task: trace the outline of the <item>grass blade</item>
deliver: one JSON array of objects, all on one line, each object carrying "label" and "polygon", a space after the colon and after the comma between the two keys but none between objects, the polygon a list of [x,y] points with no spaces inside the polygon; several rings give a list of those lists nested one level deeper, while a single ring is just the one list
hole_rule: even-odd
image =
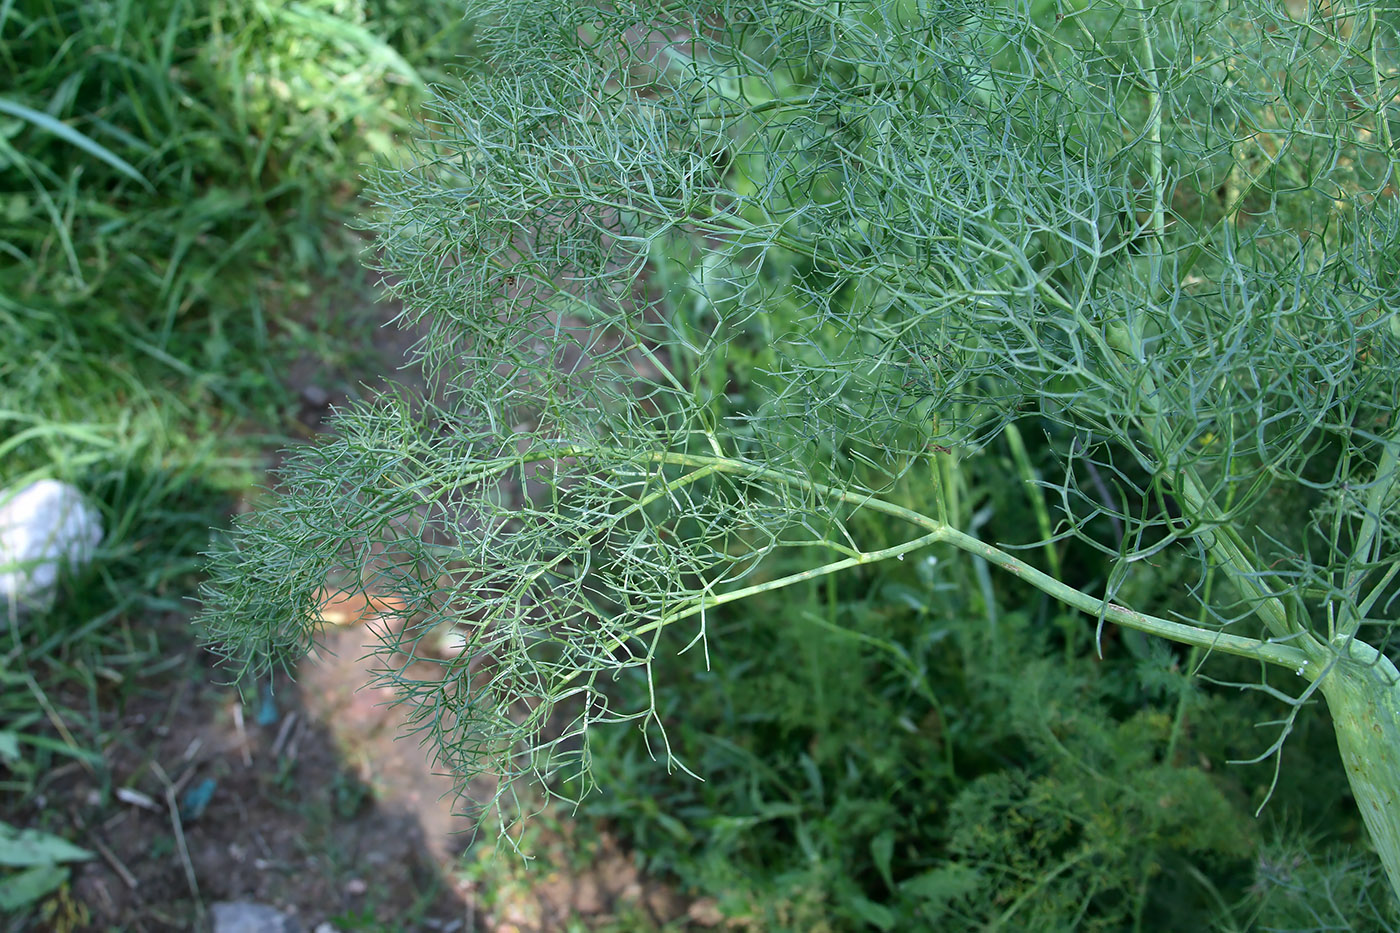
[{"label": "grass blade", "polygon": [[154,192],[154,188],[137,169],[108,149],[48,114],[0,97],[0,112],[25,120],[94,156],[143,186],[148,191]]}]

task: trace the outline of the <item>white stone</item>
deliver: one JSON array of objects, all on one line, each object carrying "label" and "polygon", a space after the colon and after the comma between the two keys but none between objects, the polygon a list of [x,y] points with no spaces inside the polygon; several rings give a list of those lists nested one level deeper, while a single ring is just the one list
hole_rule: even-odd
[{"label": "white stone", "polygon": [[295,918],[267,905],[251,902],[219,902],[211,907],[212,933],[301,933],[303,928]]},{"label": "white stone", "polygon": [[66,566],[79,566],[88,562],[103,537],[102,517],[73,485],[45,478],[16,491],[12,488],[0,490],[0,612],[13,605],[28,609],[45,606],[51,599],[60,571]]}]

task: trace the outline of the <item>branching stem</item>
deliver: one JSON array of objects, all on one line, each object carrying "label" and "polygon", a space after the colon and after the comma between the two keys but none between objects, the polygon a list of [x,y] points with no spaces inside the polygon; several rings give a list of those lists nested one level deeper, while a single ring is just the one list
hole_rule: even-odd
[{"label": "branching stem", "polygon": [[929,532],[910,542],[817,567],[808,571],[731,592],[704,596],[685,608],[633,629],[631,636],[646,634],[713,606],[855,566],[882,560],[941,542],[988,561],[1066,605],[1111,622],[1177,642],[1269,663],[1296,670],[1304,667],[1311,655],[1294,645],[1239,636],[1141,613],[1091,596],[1039,570],[1007,552],[919,512],[879,498],[874,492],[839,489],[779,470],[734,459],[673,452],[642,453],[601,447],[568,446],[549,453],[537,452],[516,458],[516,464],[563,458],[594,459],[598,457],[644,459],[658,465],[680,466],[690,470],[739,475],[806,490],[816,497],[898,518]]}]

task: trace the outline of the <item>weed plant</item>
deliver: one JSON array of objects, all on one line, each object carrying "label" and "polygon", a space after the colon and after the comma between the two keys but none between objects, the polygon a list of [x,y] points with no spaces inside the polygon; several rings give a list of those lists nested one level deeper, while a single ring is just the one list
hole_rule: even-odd
[{"label": "weed plant", "polygon": [[[727,871],[698,852],[711,845],[740,871],[797,848],[808,861],[780,877],[787,926],[1088,929],[1393,922],[1394,900],[1354,858],[1295,860],[1298,833],[1275,844],[1236,811],[1296,799],[1302,827],[1342,846],[1357,839],[1341,801],[1348,788],[1391,887],[1400,887],[1400,676],[1386,652],[1397,599],[1400,480],[1400,217],[1395,198],[1399,13],[1383,3],[1317,6],[1140,0],[988,5],[935,0],[614,3],[484,2],[486,68],[433,106],[416,158],[380,176],[382,259],[410,318],[432,322],[422,355],[432,392],[384,399],[347,413],[338,439],[293,461],[283,496],[246,522],[217,560],[204,621],[232,659],[257,668],[298,656],[313,643],[326,582],[406,608],[382,669],[448,767],[496,771],[507,804],[523,776],[568,799],[607,789],[603,768],[635,770],[643,755],[604,728],[629,723],[667,768],[722,775],[715,783],[655,794],[636,830],[644,848],[706,878]],[[1313,715],[1325,697],[1344,770],[1311,771]],[[406,671],[451,626],[467,647],[421,679]],[[1266,765],[1261,791],[1217,774],[1228,759]],[[720,720],[746,730],[742,738],[700,734]]]}]

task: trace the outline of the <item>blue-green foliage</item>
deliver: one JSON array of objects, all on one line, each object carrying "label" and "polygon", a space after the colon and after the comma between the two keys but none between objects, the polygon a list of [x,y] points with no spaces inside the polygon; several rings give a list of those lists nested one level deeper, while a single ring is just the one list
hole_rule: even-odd
[{"label": "blue-green foliage", "polygon": [[[612,692],[619,708],[655,705],[658,720],[637,728],[590,731],[590,772],[559,790],[582,801],[578,814],[620,830],[653,870],[672,874],[693,893],[716,897],[733,923],[754,930],[1023,930],[1386,929],[1394,911],[1384,881],[1367,861],[1347,857],[1365,843],[1326,722],[1303,720],[1283,755],[1281,783],[1272,787],[1273,763],[1224,768],[1225,761],[1253,759],[1268,743],[1238,727],[1276,716],[1264,694],[1209,687],[1195,678],[1198,654],[1057,610],[1035,592],[939,554],[917,554],[905,563],[751,599],[712,612],[705,645],[676,656],[689,638],[663,638],[650,670],[625,672]],[[837,330],[824,333],[803,320],[814,294],[837,317],[877,301],[877,289],[775,247],[765,255],[762,315],[735,314],[738,291],[723,284],[742,275],[681,235],[654,241],[647,275],[679,340],[669,359],[679,376],[704,386],[713,424],[728,422],[740,443],[781,366],[774,339],[807,326],[812,365],[838,356]],[[954,520],[988,540],[1025,544],[1037,540],[1030,498],[1047,494],[1026,482],[1000,442],[950,475],[962,487],[963,513]],[[1190,555],[1168,550],[1114,586],[1122,603],[1192,616],[1200,607],[1188,589]],[[1316,495],[1302,486],[1259,504],[1251,518],[1294,544]],[[747,156],[730,167],[734,192],[771,208],[791,167]],[[1021,421],[1038,475],[1062,473],[1073,439],[1050,420]],[[1113,572],[1103,554],[1077,541],[1055,546],[1065,581],[1098,592]],[[1102,494],[1128,515],[1142,512],[1147,496],[1119,477],[1150,485],[1126,463]],[[932,394],[948,362],[932,356],[912,360],[900,388]],[[853,195],[813,170],[793,202],[837,202]],[[840,462],[841,444],[805,434],[797,417],[788,425],[806,457]],[[928,512],[930,480],[914,472],[899,481],[903,505]],[[867,551],[899,538],[879,519],[850,526]],[[1220,680],[1257,681],[1250,665],[1216,659],[1209,672]],[[756,583],[807,568],[800,553],[766,563]],[[1085,524],[1087,534],[1111,542],[1124,526],[1105,514]],[[1193,205],[1203,224],[1219,222],[1227,204],[1209,201]],[[660,767],[669,753],[697,776]],[[1229,161],[1195,168],[1224,177]],[[1387,249],[1384,237],[1355,248]],[[1110,447],[1103,461],[1129,460]]]}]

